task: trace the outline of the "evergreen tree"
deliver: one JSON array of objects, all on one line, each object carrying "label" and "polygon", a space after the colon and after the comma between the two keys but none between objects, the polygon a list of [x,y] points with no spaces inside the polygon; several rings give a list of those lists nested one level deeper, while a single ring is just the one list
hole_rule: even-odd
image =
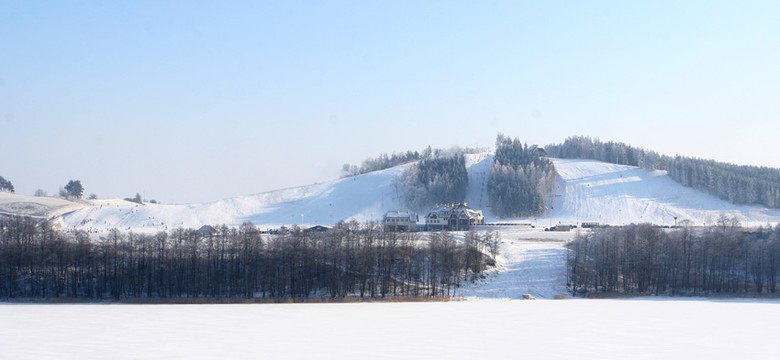
[{"label": "evergreen tree", "polygon": [[521,143],[518,139],[512,139],[499,133],[496,142],[496,150],[492,170],[488,179],[487,190],[494,213],[499,216],[508,217],[534,215],[544,212],[546,208],[545,194],[551,191],[554,182],[555,170],[551,161],[537,152],[531,151],[526,144]]},{"label": "evergreen tree", "polygon": [[84,190],[80,180],[71,180],[65,185],[64,189],[68,197],[71,197],[79,199],[82,197]]},{"label": "evergreen tree", "polygon": [[465,164],[465,156],[461,154],[448,155],[438,154],[422,160],[407,169],[401,180],[403,188],[403,200],[409,208],[420,210],[429,208],[437,204],[448,203],[461,203],[465,197],[468,184],[468,174]]},{"label": "evergreen tree", "polygon": [[0,177],[0,191],[4,191],[12,193],[14,193],[14,187],[12,183],[1,176]]}]

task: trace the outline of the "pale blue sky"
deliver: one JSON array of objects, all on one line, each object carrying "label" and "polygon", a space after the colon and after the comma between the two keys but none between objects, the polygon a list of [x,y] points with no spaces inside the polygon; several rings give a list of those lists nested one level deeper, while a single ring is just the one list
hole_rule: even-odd
[{"label": "pale blue sky", "polygon": [[139,192],[163,202],[199,202],[334,179],[344,162],[355,163],[380,153],[436,147],[492,145],[498,132],[536,144],[557,143],[574,134],[625,142],[664,153],[704,157],[724,161],[780,167],[780,3],[773,1],[441,1],[388,1],[168,2],[7,1],[0,4],[0,154],[0,175],[12,181],[19,193],[31,194],[38,188],[54,193],[70,179],[80,179],[88,192],[104,197],[127,197]]}]

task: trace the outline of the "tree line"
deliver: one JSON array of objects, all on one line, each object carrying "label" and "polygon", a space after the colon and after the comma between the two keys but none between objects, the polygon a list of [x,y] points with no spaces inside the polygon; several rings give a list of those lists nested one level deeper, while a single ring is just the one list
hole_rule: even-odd
[{"label": "tree line", "polygon": [[429,156],[406,169],[401,180],[401,186],[403,190],[403,201],[410,209],[429,209],[437,204],[452,203],[461,203],[465,198],[468,185],[468,174],[465,164],[465,155],[460,153]]},{"label": "tree line", "polygon": [[681,184],[710,194],[736,204],[755,204],[780,209],[780,169],[755,166],[738,165],[690,157],[660,155],[655,152],[616,142],[605,142],[587,137],[578,136],[567,138],[561,145],[549,145],[544,148],[551,157],[590,159],[624,165],[637,166],[652,170],[667,170],[669,177]]},{"label": "tree line", "polygon": [[670,157],[661,155],[655,152],[632,146],[624,143],[608,141],[604,142],[598,139],[582,136],[568,137],[562,144],[547,145],[545,148],[549,156],[553,157],[571,159],[590,159],[622,165],[627,165],[640,167],[651,170],[659,169],[665,170]]},{"label": "tree line", "polygon": [[421,155],[420,152],[414,151],[407,151],[405,152],[388,154],[384,153],[375,158],[368,158],[363,161],[360,166],[351,164],[344,164],[342,168],[343,177],[348,177],[386,169],[396,166],[419,160],[425,155]]},{"label": "tree line", "polygon": [[25,217],[1,216],[0,221],[0,298],[53,298],[57,297],[95,299],[162,298],[256,298],[279,299],[318,297],[338,299],[349,297],[378,298],[397,296],[414,297],[451,296],[462,283],[476,277],[495,260],[498,238],[494,233],[467,233],[465,241],[456,241],[450,233],[442,232],[423,237],[415,233],[382,232],[382,227],[375,223],[342,222],[326,233],[311,233],[296,227],[283,234],[275,235],[262,234],[249,222],[237,228],[219,226],[210,231],[184,229],[148,235],[112,230],[109,235],[94,239],[82,231],[57,231],[50,224]]},{"label": "tree line", "polygon": [[546,210],[545,196],[553,189],[555,175],[554,165],[549,159],[530,149],[527,144],[523,144],[517,138],[513,139],[499,134],[497,137],[494,161],[487,185],[487,191],[494,213],[499,216],[506,217],[524,216],[539,214]]},{"label": "tree line", "polygon": [[458,154],[470,154],[485,151],[484,149],[465,147],[453,147],[449,149],[433,149],[430,145],[422,151],[409,151],[389,154],[383,153],[375,158],[367,158],[359,165],[345,163],[342,167],[343,178],[381,170],[425,159],[452,156]]},{"label": "tree line", "polygon": [[[70,198],[81,199],[84,190],[80,180],[70,180],[64,187],[60,189],[59,196],[63,198]],[[0,175],[0,191],[14,193],[15,189],[11,181],[4,178]],[[35,196],[46,196],[46,192],[41,189],[39,189],[35,192]]]},{"label": "tree line", "polygon": [[718,225],[702,229],[685,226],[681,228],[669,230],[646,224],[633,224],[625,227],[596,229],[593,233],[579,238],[569,244],[568,267],[568,286],[575,294],[598,293],[617,293],[646,295],[672,294],[695,295],[757,293],[774,293],[778,290],[777,281],[780,276],[780,226],[773,228],[763,228],[756,231],[745,231],[736,219],[722,216],[718,221]]},{"label": "tree line", "polygon": [[735,204],[758,204],[773,208],[780,208],[780,169],[764,167],[736,165],[708,160],[676,156],[668,160],[666,167],[671,178],[685,186],[691,187],[711,194]]}]

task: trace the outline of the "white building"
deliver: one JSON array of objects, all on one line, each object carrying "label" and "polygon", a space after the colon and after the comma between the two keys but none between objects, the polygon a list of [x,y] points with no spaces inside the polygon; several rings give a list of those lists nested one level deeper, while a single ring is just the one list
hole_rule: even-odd
[{"label": "white building", "polygon": [[431,231],[449,229],[449,223],[452,212],[452,205],[439,205],[428,213],[425,217],[425,230]]},{"label": "white building", "polygon": [[383,222],[384,226],[387,231],[416,231],[419,219],[416,213],[405,211],[389,211],[384,215]]},{"label": "white building", "polygon": [[461,230],[468,230],[472,225],[484,225],[484,217],[481,210],[476,210],[468,207],[466,203],[456,204],[439,205],[426,215],[425,220],[425,225],[426,229],[431,231],[448,229],[456,231]]}]

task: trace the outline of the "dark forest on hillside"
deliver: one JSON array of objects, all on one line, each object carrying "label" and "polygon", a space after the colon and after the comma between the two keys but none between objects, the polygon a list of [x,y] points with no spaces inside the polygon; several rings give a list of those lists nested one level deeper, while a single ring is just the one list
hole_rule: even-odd
[{"label": "dark forest on hillside", "polygon": [[452,203],[461,203],[465,199],[468,182],[468,174],[465,164],[465,158],[463,154],[456,153],[428,157],[411,166],[404,172],[401,184],[403,191],[403,201],[410,209],[429,209],[437,204]]},{"label": "dark forest on hillside", "polygon": [[526,216],[540,214],[546,210],[547,205],[545,199],[554,185],[555,170],[552,162],[544,156],[534,151],[517,139],[512,139],[499,134],[496,141],[496,148],[493,166],[487,183],[487,192],[495,214],[502,217]]},{"label": "dark forest on hillside", "polygon": [[348,164],[342,165],[342,171],[343,177],[348,177],[386,169],[416,161],[426,159],[444,157],[448,157],[460,154],[470,154],[484,151],[484,149],[471,148],[467,147],[453,147],[449,149],[433,149],[430,145],[422,151],[409,151],[389,154],[383,153],[376,157],[370,157],[362,161],[360,165]]}]

